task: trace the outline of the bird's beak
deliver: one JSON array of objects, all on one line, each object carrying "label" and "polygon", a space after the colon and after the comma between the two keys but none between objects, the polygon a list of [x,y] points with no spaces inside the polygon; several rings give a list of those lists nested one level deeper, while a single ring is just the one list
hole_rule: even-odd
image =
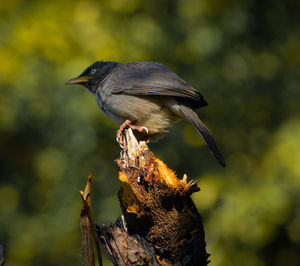
[{"label": "bird's beak", "polygon": [[77,84],[81,85],[86,82],[92,77],[89,76],[80,76],[69,80],[64,84],[67,85],[72,85]]}]

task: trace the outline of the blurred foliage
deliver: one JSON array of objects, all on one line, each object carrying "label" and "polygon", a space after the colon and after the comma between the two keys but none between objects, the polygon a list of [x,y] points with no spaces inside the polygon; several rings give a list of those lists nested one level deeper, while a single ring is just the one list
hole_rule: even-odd
[{"label": "blurred foliage", "polygon": [[191,125],[178,122],[164,139],[150,145],[153,151],[181,176],[186,172],[192,179],[200,179],[201,192],[194,195],[195,202],[204,219],[208,252],[212,254],[210,265],[286,265],[298,265],[300,257],[300,72],[299,0],[275,1],[257,1],[183,0],[147,1],[129,0],[99,1],[70,0],[60,1],[12,0],[0,2],[0,211],[0,242],[6,246],[7,265],[81,265],[80,246],[79,216],[81,201],[78,191],[83,188],[89,171],[93,169],[96,177],[93,188],[94,213],[98,224],[114,222],[119,213],[117,170],[112,160],[118,157],[119,149],[115,139],[116,126],[100,113],[91,94],[80,87],[65,87],[64,82],[80,73],[86,66],[96,60],[112,60],[124,62],[139,60],[157,61],[167,65],[201,92],[209,102],[209,106],[198,113],[211,129],[228,162],[227,169],[221,169]]}]

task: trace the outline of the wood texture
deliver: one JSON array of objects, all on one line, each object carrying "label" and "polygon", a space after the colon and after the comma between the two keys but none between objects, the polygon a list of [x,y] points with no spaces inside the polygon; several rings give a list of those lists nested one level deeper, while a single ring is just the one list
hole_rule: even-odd
[{"label": "wood texture", "polygon": [[119,175],[121,186],[119,193],[119,199],[123,215],[117,219],[116,223],[108,227],[97,227],[98,236],[103,247],[115,265],[207,265],[209,256],[206,252],[206,246],[204,232],[201,218],[190,196],[193,193],[200,190],[194,182],[187,182],[187,176],[182,179],[178,179],[173,171],[168,168],[164,163],[153,155],[144,141],[138,142],[129,128],[122,137],[124,145],[119,158],[116,162],[120,170]]}]

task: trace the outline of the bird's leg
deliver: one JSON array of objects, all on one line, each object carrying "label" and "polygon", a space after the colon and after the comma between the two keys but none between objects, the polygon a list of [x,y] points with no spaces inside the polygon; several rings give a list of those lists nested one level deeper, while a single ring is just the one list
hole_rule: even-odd
[{"label": "bird's leg", "polygon": [[129,120],[127,120],[123,122],[120,126],[119,131],[118,129],[116,139],[118,143],[122,146],[123,142],[122,144],[122,140],[121,136],[123,132],[125,129],[130,127],[131,123],[131,121]]},{"label": "bird's leg", "polygon": [[116,139],[122,147],[123,143],[121,136],[123,132],[126,128],[132,128],[132,129],[142,133],[143,132],[145,131],[148,136],[149,132],[149,131],[147,127],[134,125],[132,123],[130,120],[126,120],[126,121],[122,123],[118,131],[117,130],[117,135]]}]

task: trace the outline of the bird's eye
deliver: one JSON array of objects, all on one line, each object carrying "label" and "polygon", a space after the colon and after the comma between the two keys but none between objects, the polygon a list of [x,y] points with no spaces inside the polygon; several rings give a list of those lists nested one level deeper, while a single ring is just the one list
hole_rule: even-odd
[{"label": "bird's eye", "polygon": [[97,70],[95,68],[90,71],[90,72],[92,75],[96,73]]}]

